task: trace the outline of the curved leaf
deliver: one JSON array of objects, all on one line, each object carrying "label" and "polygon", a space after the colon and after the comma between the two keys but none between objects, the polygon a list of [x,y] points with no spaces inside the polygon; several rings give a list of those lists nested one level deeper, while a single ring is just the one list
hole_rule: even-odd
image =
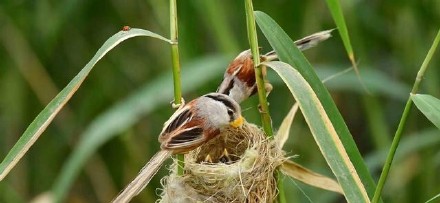
[{"label": "curved leaf", "polygon": [[7,155],[0,165],[0,182],[25,154],[29,149],[32,146],[58,113],[69,100],[80,86],[96,63],[108,52],[121,42],[127,39],[138,36],[146,36],[156,38],[171,43],[171,41],[159,35],[147,30],[137,29],[131,29],[127,31],[120,31],[108,39],[95,54],[95,55],[86,65],[69,83],[39,114],[28,127],[14,146]]},{"label": "curved leaf", "polygon": [[353,163],[368,193],[371,197],[374,195],[375,187],[375,183],[372,178],[353,139],[353,138],[348,129],[330,94],[317,76],[311,65],[289,37],[275,21],[266,14],[262,12],[256,11],[255,13],[257,22],[261,30],[278,55],[280,60],[285,62],[296,68],[308,82],[322,104],[342,143],[347,151],[350,159]]},{"label": "curved leaf", "polygon": [[311,87],[298,71],[293,68],[288,64],[283,62],[274,61],[272,62],[265,62],[263,64],[274,69],[284,81],[291,92],[299,104],[302,113],[305,119],[308,124],[314,138],[328,164],[336,177],[344,192],[346,198],[348,202],[370,202],[366,191],[337,133],[334,127],[317,96]]},{"label": "curved leaf", "polygon": [[[171,70],[152,81],[146,84],[133,94],[100,115],[89,125],[81,136],[79,144],[67,161],[58,177],[55,181],[53,188],[54,197],[57,202],[61,201],[65,196],[79,172],[85,163],[96,150],[106,142],[134,124],[144,115],[152,111],[160,105],[169,104],[173,96],[173,89],[169,86],[173,84]],[[183,87],[183,93],[192,91],[214,78],[219,77],[224,70],[225,64],[228,64],[227,58],[219,56],[210,56],[183,66],[182,79]],[[204,72],[203,77],[200,77],[200,72]]]},{"label": "curved leaf", "polygon": [[[372,68],[366,68],[359,71],[364,77],[365,86],[372,94],[402,101],[406,101],[408,97],[408,91],[411,87],[404,83],[400,81],[392,80],[394,79],[387,75],[385,73]],[[363,94],[366,92],[361,86],[357,85],[360,82],[354,72],[350,72],[339,75],[343,70],[340,69],[333,66],[318,64],[320,65],[314,65],[316,72],[318,76],[321,80],[332,77],[332,79],[324,81],[325,87],[331,91],[342,91]],[[275,75],[271,74],[268,74],[268,79],[272,85],[279,85],[283,83],[281,79]],[[333,76],[338,75],[337,78]]]},{"label": "curved leaf", "polygon": [[339,0],[326,0],[328,6],[330,11],[339,31],[342,40],[350,61],[358,79],[361,84],[362,87],[368,92],[362,78],[361,77],[358,69],[353,50],[350,40],[347,27],[345,20]]},{"label": "curved leaf", "polygon": [[289,136],[291,125],[296,114],[299,106],[298,103],[295,103],[291,108],[288,114],[283,120],[274,138],[276,144],[279,149],[282,149]]},{"label": "curved leaf", "polygon": [[336,192],[342,194],[343,194],[342,188],[340,186],[337,181],[325,176],[312,171],[292,161],[288,160],[281,165],[281,169],[283,173],[291,177],[309,185],[320,188],[326,190]]},{"label": "curved leaf", "polygon": [[353,51],[350,40],[347,27],[345,22],[345,18],[344,18],[339,0],[326,0],[328,6],[334,20],[336,24],[342,40],[347,53],[352,63],[355,64],[354,52]]},{"label": "curved leaf", "polygon": [[422,94],[413,94],[412,93],[411,98],[416,106],[436,127],[440,129],[440,100],[430,95]]}]

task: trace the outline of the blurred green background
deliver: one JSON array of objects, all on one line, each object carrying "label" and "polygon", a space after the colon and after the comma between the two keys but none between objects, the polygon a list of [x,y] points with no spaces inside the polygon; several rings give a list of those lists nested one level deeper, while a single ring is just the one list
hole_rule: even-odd
[{"label": "blurred green background", "polygon": [[[169,44],[150,38],[134,38],[122,43],[101,60],[72,99],[27,154],[0,185],[0,202],[28,202],[56,187],[66,164],[81,142],[99,134],[109,139],[89,149],[91,155],[68,190],[66,202],[108,202],[135,176],[137,172],[159,148],[157,137],[163,124],[173,112],[169,104],[172,98],[171,58]],[[44,107],[81,69],[91,58],[104,41],[126,25],[146,29],[169,38],[169,3],[163,0],[131,1],[85,1],[77,0],[55,1],[21,1],[3,0],[0,5],[0,155],[2,160],[29,124]],[[373,175],[377,181],[383,161],[417,72],[440,26],[440,0],[400,1],[364,1],[341,1],[361,75],[371,94],[365,92],[353,71],[333,79],[326,83]],[[249,48],[245,25],[244,2],[235,0],[178,0],[179,30],[179,44],[182,68],[184,98],[188,101],[207,92],[215,91],[229,62],[241,51]],[[384,202],[424,202],[440,192],[440,132],[414,107],[406,126],[404,136],[384,192]],[[336,27],[324,1],[277,0],[267,1],[254,1],[254,9],[268,13],[294,40],[315,32]],[[331,172],[322,157],[303,119],[297,115],[291,132],[291,136],[285,148],[289,155],[298,155],[294,161],[318,172],[331,176]],[[323,79],[349,68],[350,64],[336,29],[332,38],[304,53]],[[344,202],[341,196],[308,186],[286,177],[285,183],[289,202]],[[274,87],[269,99],[273,123],[276,129],[294,101],[287,89],[272,71],[268,73]],[[440,98],[440,58],[437,52],[423,81],[420,92]],[[168,171],[162,170],[136,201],[151,202],[157,199],[155,187],[160,187],[160,179]],[[242,104],[246,119],[259,124],[256,97]],[[264,51],[271,51],[268,44],[260,34],[260,44]]]}]

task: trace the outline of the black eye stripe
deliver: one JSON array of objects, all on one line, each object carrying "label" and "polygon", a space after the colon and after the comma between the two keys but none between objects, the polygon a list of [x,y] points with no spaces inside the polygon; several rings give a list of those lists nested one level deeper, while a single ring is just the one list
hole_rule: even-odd
[{"label": "black eye stripe", "polygon": [[235,112],[237,111],[236,107],[234,106],[232,102],[222,96],[218,95],[219,96],[210,95],[206,95],[206,97],[210,98],[217,101],[221,102],[226,106],[231,109]]}]

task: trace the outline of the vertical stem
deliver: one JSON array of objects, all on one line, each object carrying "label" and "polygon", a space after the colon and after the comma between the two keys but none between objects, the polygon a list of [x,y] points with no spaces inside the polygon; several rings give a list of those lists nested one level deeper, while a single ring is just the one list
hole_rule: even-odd
[{"label": "vertical stem", "polygon": [[[173,105],[181,105],[182,98],[181,89],[180,66],[179,54],[178,43],[178,26],[177,9],[176,0],[170,0],[170,38],[172,42],[171,48],[172,60],[173,79],[174,83],[174,100]],[[180,154],[177,156],[178,174],[183,176],[184,160],[184,156]]]},{"label": "vertical stem", "polygon": [[174,104],[178,105],[181,104],[181,97],[182,99],[181,90],[180,67],[179,53],[178,44],[178,35],[177,14],[177,9],[176,0],[170,0],[170,38],[172,42],[171,48],[172,56],[173,73],[174,89]]},{"label": "vertical stem", "polygon": [[[263,70],[265,73],[265,67],[260,64],[260,58],[258,42],[257,34],[256,29],[255,19],[253,7],[252,0],[245,0],[245,7],[247,27],[248,38],[250,45],[253,58],[253,62],[255,71],[256,82],[258,91],[258,96],[259,100],[261,117],[263,129],[265,133],[268,137],[273,138],[273,134],[272,123],[270,115],[266,95],[265,82],[265,74],[263,74]],[[278,171],[274,174],[277,179],[277,185],[279,193],[278,196],[278,202],[282,203],[286,202],[284,189],[282,175],[280,171]]]},{"label": "vertical stem", "polygon": [[439,30],[429,51],[425,59],[422,64],[420,69],[417,74],[416,80],[415,80],[413,88],[411,92],[413,94],[415,94],[418,90],[420,83],[428,66],[428,65],[432,58],[439,43],[440,39],[440,30]]},{"label": "vertical stem", "polygon": [[285,197],[285,193],[283,180],[284,176],[280,170],[278,170],[276,174],[277,176],[277,187],[279,192],[278,195],[278,203],[285,203],[287,202]]},{"label": "vertical stem", "polygon": [[264,81],[263,69],[265,68],[260,63],[260,58],[258,42],[256,28],[254,13],[253,9],[252,0],[245,0],[246,17],[247,23],[247,27],[248,37],[252,53],[255,72],[256,82],[258,91],[258,95],[261,111],[261,116],[263,128],[265,132],[268,137],[272,137],[273,135],[272,123],[269,112],[268,104],[266,98],[266,91]]},{"label": "vertical stem", "polygon": [[[408,98],[404,111],[394,137],[391,147],[384,166],[377,186],[375,192],[374,196],[371,203],[376,203],[379,201],[383,187],[386,181],[393,159],[396,151],[399,144],[402,133],[409,113],[412,106],[412,102],[411,98]],[[415,94],[418,90],[421,80],[422,79],[430,61],[439,43],[440,39],[440,30],[439,30],[429,51],[418,73],[416,78],[412,89],[411,94]]]}]

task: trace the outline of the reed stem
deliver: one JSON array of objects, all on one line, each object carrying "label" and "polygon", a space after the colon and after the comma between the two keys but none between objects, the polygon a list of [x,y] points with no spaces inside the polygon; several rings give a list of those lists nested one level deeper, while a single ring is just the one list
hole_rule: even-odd
[{"label": "reed stem", "polygon": [[[170,39],[172,42],[171,48],[172,62],[173,81],[174,85],[174,99],[173,106],[178,106],[182,104],[181,84],[180,65],[179,53],[178,42],[178,24],[177,9],[176,0],[170,0]],[[184,161],[184,154],[178,154],[177,157],[178,175],[183,175]]]},{"label": "reed stem", "polygon": [[[371,203],[377,203],[381,197],[381,193],[386,182],[391,165],[401,138],[402,133],[406,123],[406,121],[412,106],[412,101],[410,96],[406,103],[403,114],[400,121],[397,129],[390,149],[385,163],[377,186]],[[412,94],[416,94],[419,88],[420,83],[427,69],[428,65],[431,60],[434,53],[439,43],[440,39],[440,30],[439,30],[429,51],[417,74],[411,93]]]}]

